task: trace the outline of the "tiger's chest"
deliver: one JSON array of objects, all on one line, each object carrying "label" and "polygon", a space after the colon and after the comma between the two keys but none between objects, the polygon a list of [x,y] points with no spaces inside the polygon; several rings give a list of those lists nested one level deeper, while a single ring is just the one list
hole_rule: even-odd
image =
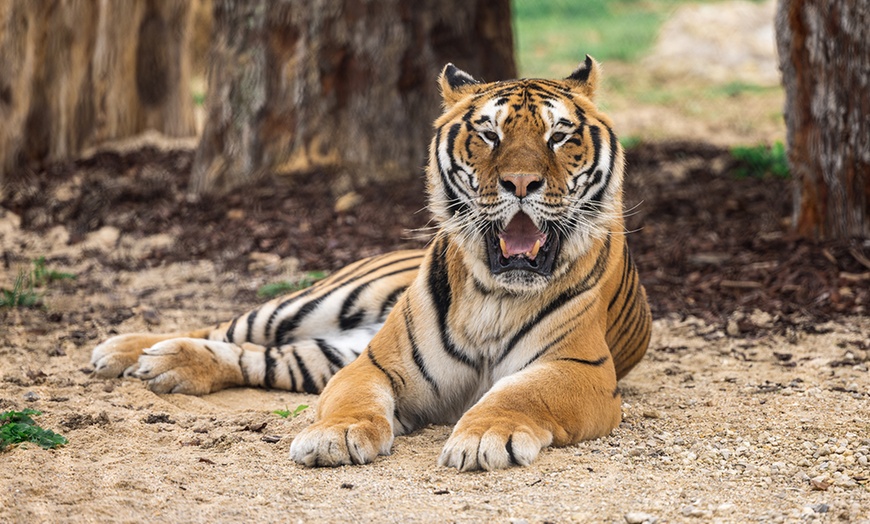
[{"label": "tiger's chest", "polygon": [[474,354],[493,380],[517,370],[517,358],[532,352],[541,345],[541,322],[535,322],[536,312],[540,309],[536,300],[521,297],[489,294],[474,293],[464,296],[461,304],[457,304],[453,333],[457,345]]}]

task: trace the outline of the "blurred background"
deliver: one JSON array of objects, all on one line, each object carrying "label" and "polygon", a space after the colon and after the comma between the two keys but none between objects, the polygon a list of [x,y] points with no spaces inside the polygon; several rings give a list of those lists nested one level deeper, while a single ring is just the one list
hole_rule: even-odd
[{"label": "blurred background", "polygon": [[[422,173],[440,100],[436,78],[449,61],[483,81],[522,77],[566,78],[589,53],[604,65],[596,101],[611,118],[627,153],[626,216],[631,245],[656,315],[695,315],[721,324],[758,311],[793,322],[865,311],[870,295],[870,196],[870,121],[860,99],[861,71],[870,71],[869,26],[850,22],[870,15],[867,4],[850,0],[376,0],[190,0],[102,2],[12,0],[0,3],[0,244],[5,272],[0,290],[25,288],[37,261],[79,266],[95,256],[109,273],[202,260],[215,264],[215,271],[245,272],[247,282],[278,277],[293,268],[319,276],[364,256],[425,245],[431,232]],[[788,119],[802,130],[786,140]],[[776,45],[788,50],[789,59],[779,62]],[[843,11],[826,10],[824,2],[842,3]]]},{"label": "blurred background", "polygon": [[631,144],[641,140],[691,139],[722,145],[773,143],[786,139],[783,112],[784,96],[779,75],[774,28],[775,0],[758,1],[606,0],[536,2],[532,0],[513,0],[515,40],[519,73],[528,77],[563,77],[586,52],[603,63],[605,75],[600,97],[601,106],[611,115],[624,142]]}]

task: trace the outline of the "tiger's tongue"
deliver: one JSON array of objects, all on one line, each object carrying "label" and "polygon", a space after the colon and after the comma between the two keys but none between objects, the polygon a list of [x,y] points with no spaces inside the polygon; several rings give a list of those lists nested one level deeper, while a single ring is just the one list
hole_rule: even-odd
[{"label": "tiger's tongue", "polygon": [[525,213],[519,212],[513,218],[499,237],[502,255],[506,258],[517,255],[523,255],[532,260],[534,260],[541,246],[546,240],[546,235],[539,230]]}]

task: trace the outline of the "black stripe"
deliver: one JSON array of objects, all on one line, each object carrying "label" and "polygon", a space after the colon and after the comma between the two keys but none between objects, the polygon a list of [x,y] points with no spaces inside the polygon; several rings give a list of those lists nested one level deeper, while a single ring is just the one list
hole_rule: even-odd
[{"label": "black stripe", "polygon": [[[393,308],[396,304],[399,298],[402,294],[407,288],[407,285],[396,289],[388,295],[381,305],[380,312],[377,318],[380,320],[384,319],[387,312]],[[415,269],[419,270],[419,266]]]},{"label": "black stripe", "polygon": [[345,366],[345,361],[335,348],[322,339],[314,339],[314,341],[326,359],[334,366],[339,369]]},{"label": "black stripe", "polygon": [[403,315],[405,324],[406,331],[411,347],[413,360],[422,376],[432,388],[436,395],[441,396],[438,385],[428,371],[424,362],[418,345],[414,335],[414,331],[410,308],[410,302],[406,300],[406,306],[403,311]]},{"label": "black stripe", "polygon": [[373,355],[371,350],[365,352],[372,364],[386,376],[389,380],[395,396],[398,394],[398,384],[390,373],[377,361]]},{"label": "black stripe", "polygon": [[632,315],[637,301],[634,297],[637,287],[637,273],[636,268],[632,267],[630,274],[630,281],[628,284],[628,289],[622,303],[622,306],[619,313],[607,330],[608,335],[615,328],[620,326],[623,321],[623,316],[628,319]]},{"label": "black stripe", "polygon": [[232,342],[236,342],[234,339],[234,333],[237,321],[241,317],[237,317],[232,320],[232,321],[226,332],[226,337],[228,341]]},{"label": "black stripe", "polygon": [[[468,208],[466,203],[458,198],[456,191],[458,188],[470,200],[474,195],[470,195],[460,187],[451,185],[452,180],[447,177],[443,169],[441,169],[441,176],[450,200],[448,207],[454,214],[457,212],[467,212]],[[447,135],[447,149],[452,160],[456,139],[462,127],[460,123],[451,126]],[[456,173],[457,169],[456,165],[450,164],[448,172],[451,175]],[[436,148],[436,157],[440,163],[440,154]]]},{"label": "black stripe", "polygon": [[361,293],[369,287],[373,283],[385,278],[410,271],[417,271],[419,267],[411,267],[393,271],[379,276],[375,279],[361,284],[348,295],[342,305],[339,315],[339,327],[343,330],[348,330],[357,327],[362,321],[366,312],[365,310],[360,310],[350,315],[347,314],[356,303]]},{"label": "black stripe", "polygon": [[[635,320],[634,327],[632,330],[631,336],[628,338],[627,342],[634,340],[637,335],[638,330],[642,329],[646,330],[649,325],[650,319],[648,315],[646,315],[641,312],[638,319]],[[640,344],[636,344],[634,349],[626,355],[619,355],[623,358],[619,362],[623,362],[627,361],[636,354],[639,349]],[[614,347],[619,344],[614,343]],[[621,335],[618,340],[622,339]]]},{"label": "black stripe", "polygon": [[264,372],[264,387],[268,389],[272,388],[274,384],[274,377],[276,361],[270,353],[275,349],[270,347],[265,349],[264,356],[265,369]]},{"label": "black stripe", "polygon": [[239,355],[237,365],[238,365],[243,377],[243,385],[251,385],[250,378],[246,368],[243,364],[243,358],[245,351],[242,347],[242,351]]},{"label": "black stripe", "polygon": [[259,312],[259,309],[255,309],[248,314],[247,321],[247,325],[246,342],[253,342],[251,334],[252,336],[253,325],[256,317]]},{"label": "black stripe", "polygon": [[562,357],[554,360],[561,361],[565,361],[577,363],[590,366],[599,367],[603,365],[611,356],[607,355],[595,360],[590,360],[580,359],[568,357]]},{"label": "black stripe", "polygon": [[304,359],[302,359],[295,348],[292,353],[300,370],[303,381],[302,385],[304,392],[314,394],[319,393],[320,389],[314,382],[312,377],[304,363]]},{"label": "black stripe", "polygon": [[[520,370],[524,369],[536,361],[548,351],[567,337],[570,333],[574,331],[574,324],[569,324],[567,328],[559,335],[554,339],[548,343],[523,365],[518,369]],[[576,314],[575,318],[583,315],[590,309],[594,302],[590,301],[584,308],[584,309]]]},{"label": "black stripe", "polygon": [[488,288],[474,276],[472,276],[472,282],[473,286],[478,293],[485,296],[492,294],[492,289]]},{"label": "black stripe", "polygon": [[447,235],[439,235],[433,247],[431,261],[429,267],[428,283],[431,297],[436,310],[439,331],[444,350],[450,357],[470,367],[479,372],[479,363],[472,360],[468,355],[458,350],[450,339],[447,322],[452,302],[452,291],[450,287],[448,270],[446,260],[446,251],[448,243]]},{"label": "black stripe", "polygon": [[627,247],[627,243],[624,242],[623,247],[623,272],[619,286],[609,302],[607,310],[610,311],[622,292],[622,290],[625,285],[629,275],[629,268],[630,254]]},{"label": "black stripe", "polygon": [[515,334],[506,346],[502,353],[496,360],[496,364],[501,363],[516,346],[519,341],[524,337],[538,324],[545,318],[573,299],[589,290],[598,284],[606,268],[606,263],[609,257],[611,241],[612,236],[608,235],[593,267],[577,285],[564,291],[548,304],[532,319],[524,324]]},{"label": "black stripe", "polygon": [[[295,373],[289,359],[285,359],[289,378],[290,378],[291,384],[290,390],[293,391],[298,392],[300,391],[298,387]],[[282,356],[283,358],[283,351]]]},{"label": "black stripe", "polygon": [[[607,175],[611,175],[614,168],[615,157],[618,146],[615,135],[612,129],[608,128],[610,143],[610,166]],[[604,194],[609,185],[609,179],[607,183],[603,184],[599,189],[584,205],[587,209],[592,210],[594,206],[593,205],[601,202]]]}]

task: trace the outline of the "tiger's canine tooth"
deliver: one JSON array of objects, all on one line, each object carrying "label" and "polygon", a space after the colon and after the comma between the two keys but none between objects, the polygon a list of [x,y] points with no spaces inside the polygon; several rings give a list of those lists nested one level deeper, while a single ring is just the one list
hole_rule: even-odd
[{"label": "tiger's canine tooth", "polygon": [[501,251],[504,257],[507,258],[509,257],[505,240],[504,239],[500,237],[499,239],[499,243]]},{"label": "tiger's canine tooth", "polygon": [[541,242],[539,238],[535,243],[531,251],[529,252],[528,257],[533,260],[535,259],[539,251],[541,246]]}]

